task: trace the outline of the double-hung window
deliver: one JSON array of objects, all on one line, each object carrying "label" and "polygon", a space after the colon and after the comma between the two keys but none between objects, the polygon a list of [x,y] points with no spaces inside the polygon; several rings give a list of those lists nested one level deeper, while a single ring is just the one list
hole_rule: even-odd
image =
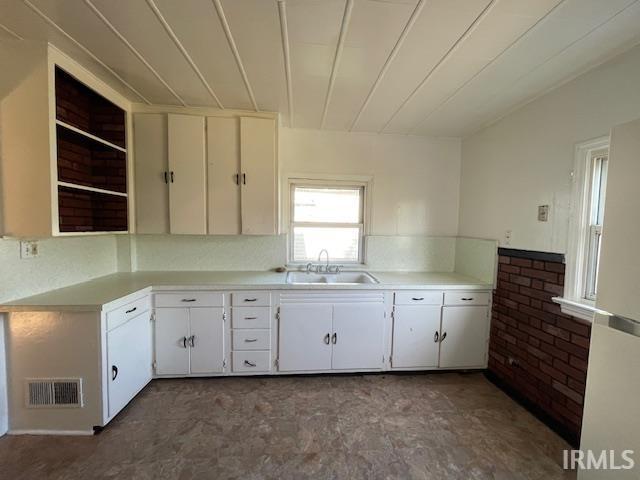
[{"label": "double-hung window", "polygon": [[294,263],[315,262],[323,249],[328,252],[332,262],[351,263],[362,263],[363,257],[365,186],[356,184],[342,184],[338,182],[291,182],[290,199],[290,260]]},{"label": "double-hung window", "polygon": [[592,152],[590,160],[590,176],[589,180],[590,187],[589,198],[588,219],[585,244],[586,248],[584,290],[584,298],[595,302],[597,290],[599,261],[601,246],[602,231],[608,162],[608,152],[605,150]]},{"label": "double-hung window", "polygon": [[602,138],[578,145],[576,149],[576,161],[573,173],[574,187],[567,254],[567,260],[564,297],[555,299],[560,304],[564,313],[588,320],[592,320],[594,310],[598,284],[598,275],[606,190],[609,149],[609,138]]}]

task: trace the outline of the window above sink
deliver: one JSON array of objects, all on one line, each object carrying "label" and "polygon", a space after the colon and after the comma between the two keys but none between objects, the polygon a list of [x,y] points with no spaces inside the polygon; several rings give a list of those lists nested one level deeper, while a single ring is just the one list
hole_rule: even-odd
[{"label": "window above sink", "polygon": [[365,207],[366,183],[323,180],[292,180],[290,182],[290,194],[289,257],[290,263],[304,263],[318,260],[319,252],[327,249],[332,263],[353,264],[363,263],[363,239],[365,232]]}]

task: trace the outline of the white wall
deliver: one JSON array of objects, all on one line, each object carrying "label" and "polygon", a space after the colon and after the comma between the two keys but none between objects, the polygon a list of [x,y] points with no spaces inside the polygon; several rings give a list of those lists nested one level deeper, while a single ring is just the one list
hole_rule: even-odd
[{"label": "white wall", "polygon": [[435,139],[415,136],[383,135],[280,128],[279,155],[281,178],[308,174],[334,177],[338,175],[373,176],[372,215],[370,229],[371,235],[417,235],[448,236],[457,234],[457,227],[460,167],[460,140],[447,138]]},{"label": "white wall", "polygon": [[[584,141],[606,135],[613,126],[640,117],[640,50],[638,46],[563,86],[534,101],[491,126],[465,139],[462,145],[462,169],[459,235],[503,240],[505,230],[512,230],[511,248],[566,253],[571,185],[570,173],[573,167],[575,145]],[[551,204],[550,220],[546,223],[537,222],[537,205]]]}]

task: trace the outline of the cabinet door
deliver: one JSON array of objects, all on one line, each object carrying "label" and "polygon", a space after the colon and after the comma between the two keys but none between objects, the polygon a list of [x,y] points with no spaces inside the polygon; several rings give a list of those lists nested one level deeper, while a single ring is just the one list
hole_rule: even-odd
[{"label": "cabinet door", "polygon": [[362,303],[360,304],[335,304],[333,308],[333,329],[332,344],[333,348],[332,369],[365,369],[382,368],[383,364],[384,310],[384,303]]},{"label": "cabinet door", "polygon": [[185,308],[157,308],[155,312],[155,352],[156,374],[161,375],[185,375],[189,373],[189,349],[187,340],[190,335],[189,330],[189,309]]},{"label": "cabinet door", "polygon": [[170,233],[175,234],[206,234],[206,175],[204,125],[204,117],[185,115],[179,115],[169,114],[168,119],[168,156],[170,175],[169,183],[170,187]]},{"label": "cabinet door", "polygon": [[165,175],[168,171],[167,126],[167,117],[163,114],[135,114],[134,119],[135,186],[136,221],[137,233],[148,234],[163,234],[169,232],[169,189]]},{"label": "cabinet door", "polygon": [[393,332],[392,367],[398,368],[438,367],[438,361],[441,306],[416,305],[401,305],[394,308]]},{"label": "cabinet door", "polygon": [[443,306],[440,348],[440,367],[447,368],[460,368],[481,367],[486,366],[488,330],[489,322],[487,314],[488,307],[484,306]]},{"label": "cabinet door", "polygon": [[241,233],[240,204],[240,163],[240,127],[239,118],[207,117],[207,152],[208,174],[208,202],[209,234],[237,235]]},{"label": "cabinet door", "polygon": [[241,175],[242,193],[241,202],[242,234],[270,235],[277,234],[277,178],[276,155],[276,127],[274,119],[269,119],[241,117]]},{"label": "cabinet door", "polygon": [[189,310],[190,322],[190,372],[194,374],[214,373],[223,372],[224,348],[223,321],[223,308],[192,308]]},{"label": "cabinet door", "polygon": [[107,335],[107,357],[108,363],[107,367],[108,383],[108,409],[110,417],[118,413],[151,379],[152,374],[151,369],[152,356],[151,351],[151,324],[148,312],[130,320],[111,331]]},{"label": "cabinet door", "polygon": [[280,309],[279,334],[279,371],[300,371],[331,370],[331,350],[330,338],[332,331],[332,306],[328,304],[297,304],[293,305],[282,305]]}]

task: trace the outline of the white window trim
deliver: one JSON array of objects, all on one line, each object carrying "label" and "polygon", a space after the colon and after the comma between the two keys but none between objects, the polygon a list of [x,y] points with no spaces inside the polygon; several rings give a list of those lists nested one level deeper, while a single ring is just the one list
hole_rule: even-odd
[{"label": "white window trim", "polygon": [[609,148],[610,140],[609,136],[604,136],[576,145],[575,151],[574,168],[572,174],[572,195],[571,199],[566,264],[564,293],[562,297],[552,298],[556,303],[560,304],[562,312],[587,321],[593,321],[594,313],[606,313],[599,310],[595,307],[595,302],[584,298],[586,271],[586,258],[589,245],[585,232],[589,224],[589,213],[591,186],[587,180],[591,174],[592,153],[596,151]]},{"label": "white window trim", "polygon": [[356,268],[366,265],[366,236],[370,234],[371,212],[370,208],[373,189],[373,176],[368,176],[317,174],[289,174],[285,177],[287,189],[282,189],[281,196],[281,202],[282,206],[281,215],[281,231],[287,234],[287,266],[298,267],[308,262],[294,262],[292,258],[293,253],[291,250],[291,236],[292,232],[290,231],[292,211],[293,206],[291,202],[291,191],[293,185],[309,185],[344,187],[357,187],[364,188],[363,207],[363,218],[362,239],[360,245],[359,262],[340,262]]}]

